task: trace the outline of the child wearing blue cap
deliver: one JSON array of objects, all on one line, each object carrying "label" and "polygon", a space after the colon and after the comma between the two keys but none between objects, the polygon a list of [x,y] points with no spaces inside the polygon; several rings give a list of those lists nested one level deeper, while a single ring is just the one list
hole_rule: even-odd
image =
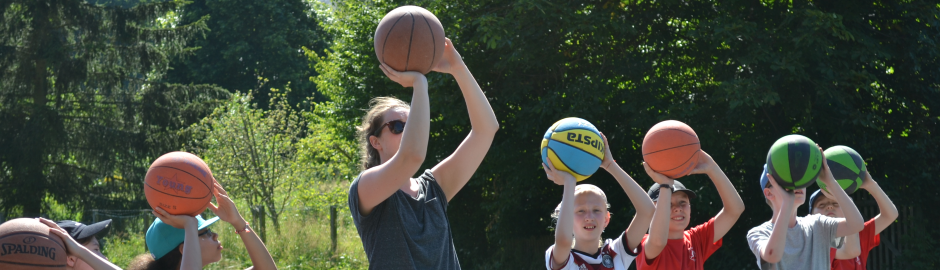
[{"label": "child wearing blue cap", "polygon": [[201,269],[207,265],[221,260],[222,245],[218,240],[218,235],[208,227],[220,219],[227,222],[233,226],[236,232],[242,239],[253,265],[252,269],[277,269],[273,259],[263,243],[239,213],[233,201],[219,183],[215,182],[213,192],[219,205],[210,204],[209,209],[218,216],[205,221],[201,216],[171,215],[161,208],[157,208],[152,212],[158,217],[149,228],[146,234],[146,243],[150,253],[137,256],[129,266],[130,270],[149,270],[178,269],[182,270]]},{"label": "child wearing blue cap", "polygon": [[[761,179],[761,188],[766,201],[774,211],[770,220],[749,230],[746,238],[760,268],[776,270],[787,269],[830,269],[830,247],[840,248],[834,245],[832,239],[858,233],[864,228],[863,220],[858,210],[842,189],[836,189],[832,192],[837,202],[845,206],[845,218],[832,218],[822,215],[796,216],[797,207],[805,202],[805,188],[794,190],[785,190],[776,183],[768,172],[765,164]],[[822,162],[823,167],[818,177],[828,186],[839,186],[832,175],[827,162]]]}]

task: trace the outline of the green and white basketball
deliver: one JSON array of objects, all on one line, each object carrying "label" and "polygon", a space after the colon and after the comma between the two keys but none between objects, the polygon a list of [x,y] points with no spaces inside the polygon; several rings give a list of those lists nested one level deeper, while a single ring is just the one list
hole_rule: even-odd
[{"label": "green and white basketball", "polygon": [[[865,164],[860,154],[850,147],[838,145],[829,148],[824,151],[826,161],[832,174],[836,181],[847,194],[853,194],[863,182],[864,173],[867,171]],[[817,183],[820,188],[828,192],[826,185],[817,178]]]},{"label": "green and white basketball", "polygon": [[785,136],[777,140],[773,145],[768,153],[766,163],[768,167],[768,171],[773,177],[777,184],[787,190],[801,189],[810,186],[817,178],[822,168],[822,154],[814,142],[810,139],[804,136],[795,134]]}]

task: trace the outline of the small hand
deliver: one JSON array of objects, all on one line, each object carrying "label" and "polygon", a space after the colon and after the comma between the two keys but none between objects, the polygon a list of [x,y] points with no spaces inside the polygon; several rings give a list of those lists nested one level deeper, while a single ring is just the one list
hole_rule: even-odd
[{"label": "small hand", "polygon": [[151,212],[156,216],[164,223],[173,227],[180,229],[185,229],[190,224],[193,228],[198,227],[198,222],[195,217],[187,215],[172,215],[165,211],[165,210],[158,206]]},{"label": "small hand", "polygon": [[444,52],[442,58],[435,67],[431,70],[442,73],[453,74],[461,69],[465,68],[465,65],[460,55],[456,50],[452,42],[449,38],[445,38],[445,45]]},{"label": "small hand", "polygon": [[603,139],[605,151],[605,156],[600,166],[600,167],[605,169],[606,171],[610,165],[614,163],[614,159],[613,159],[607,137],[601,131],[601,135]]},{"label": "small hand", "polygon": [[712,157],[703,150],[699,150],[697,154],[697,158],[694,169],[689,174],[706,174],[718,167],[716,162],[714,161]]},{"label": "small hand", "polygon": [[822,164],[822,168],[820,171],[818,178],[824,183],[828,186],[838,186],[838,185],[831,173],[830,169],[826,160],[825,155],[822,148],[818,144],[816,145],[819,150],[821,154]]},{"label": "small hand", "polygon": [[786,190],[779,186],[772,175],[768,173],[767,175],[768,179],[771,183],[771,195],[769,199],[777,205],[780,206],[784,205],[784,203],[792,203],[795,199],[795,192],[792,190]]},{"label": "small hand", "polygon": [[51,220],[43,218],[37,218],[40,222],[49,227],[50,233],[55,235],[61,238],[65,242],[66,246],[66,252],[71,255],[79,249],[84,248],[63,229]]},{"label": "small hand", "polygon": [[380,67],[384,74],[393,81],[400,84],[404,87],[413,87],[415,82],[420,79],[426,80],[425,76],[419,72],[411,71],[400,72],[395,70],[383,63]]},{"label": "small hand", "polygon": [[558,185],[563,185],[571,183],[576,183],[574,176],[567,172],[563,171],[556,170],[550,162],[547,164],[543,163],[543,168],[545,171],[548,178]]},{"label": "small hand", "polygon": [[647,163],[643,162],[644,169],[646,170],[647,174],[651,177],[653,181],[659,184],[666,184],[671,185],[674,183],[674,179],[672,179],[651,169]]},{"label": "small hand", "polygon": [[218,181],[214,181],[214,185],[213,194],[215,195],[218,205],[210,203],[209,209],[222,220],[231,224],[239,229],[246,224],[244,219],[238,211],[233,201]]}]

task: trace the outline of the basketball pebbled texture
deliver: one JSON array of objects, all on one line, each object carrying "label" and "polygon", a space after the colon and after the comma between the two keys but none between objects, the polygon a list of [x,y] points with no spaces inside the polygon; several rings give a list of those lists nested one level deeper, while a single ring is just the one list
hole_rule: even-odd
[{"label": "basketball pebbled texture", "polygon": [[782,187],[789,190],[800,189],[807,187],[815,181],[819,174],[822,168],[822,154],[814,142],[805,136],[793,134],[785,136],[777,140],[772,146],[767,155],[766,163],[768,166],[768,171],[773,177],[775,182]]},{"label": "basketball pebbled texture", "polygon": [[[863,182],[864,174],[867,170],[863,159],[858,152],[851,148],[846,146],[839,145],[828,148],[823,152],[831,172],[837,183],[844,189],[847,194],[852,194],[860,187]],[[817,184],[822,189],[828,191],[827,187],[822,181],[817,178]]]},{"label": "basketball pebbled texture", "polygon": [[0,224],[0,269],[48,270],[53,269],[66,269],[67,252],[62,239],[55,235],[49,233],[49,227],[35,219],[29,218],[16,218]]},{"label": "basketball pebbled texture", "polygon": [[556,170],[569,172],[579,181],[583,181],[592,175],[599,167],[605,156],[605,147],[603,139],[599,132],[593,124],[581,118],[569,117],[558,121],[549,128],[544,135],[540,145],[540,151],[543,163],[548,164],[550,161]]},{"label": "basketball pebbled texture", "polygon": [[186,152],[170,152],[156,159],[149,168],[144,180],[145,197],[152,208],[159,206],[171,214],[176,215],[184,214],[194,216],[204,212],[212,196],[212,187],[214,183],[214,178],[207,164],[197,156]]},{"label": "basketball pebbled texture", "polygon": [[408,5],[399,7],[391,11],[379,22],[374,35],[374,48],[379,61],[398,71],[415,71],[427,74],[440,61],[443,56],[445,45],[445,39],[443,27],[437,17],[427,10],[421,7]]},{"label": "basketball pebbled texture", "polygon": [[643,140],[641,148],[644,160],[650,167],[651,169],[668,177],[674,179],[688,175],[697,164],[698,158],[701,148],[700,141],[695,132],[691,127],[682,122],[674,120],[667,120],[656,124],[648,131]]}]

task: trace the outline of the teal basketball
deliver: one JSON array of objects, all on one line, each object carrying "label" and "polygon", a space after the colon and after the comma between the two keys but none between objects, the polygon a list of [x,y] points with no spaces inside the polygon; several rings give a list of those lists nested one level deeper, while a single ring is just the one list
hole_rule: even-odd
[{"label": "teal basketball", "polygon": [[550,164],[557,170],[569,172],[579,181],[587,179],[598,169],[605,155],[605,145],[602,137],[594,125],[584,119],[571,117],[557,121],[549,128],[544,135],[540,145],[540,150],[543,164]]},{"label": "teal basketball", "polygon": [[822,154],[819,149],[813,141],[805,136],[792,134],[782,137],[775,142],[768,153],[766,163],[768,167],[768,171],[773,177],[776,183],[785,189],[792,190],[805,188],[811,185],[817,178],[822,168]]},{"label": "teal basketball", "polygon": [[[852,194],[860,187],[863,182],[864,174],[867,170],[862,157],[853,149],[849,147],[840,145],[828,148],[824,152],[826,160],[832,174],[836,181],[847,194]],[[817,183],[820,188],[828,192],[826,185],[817,178]]]}]

